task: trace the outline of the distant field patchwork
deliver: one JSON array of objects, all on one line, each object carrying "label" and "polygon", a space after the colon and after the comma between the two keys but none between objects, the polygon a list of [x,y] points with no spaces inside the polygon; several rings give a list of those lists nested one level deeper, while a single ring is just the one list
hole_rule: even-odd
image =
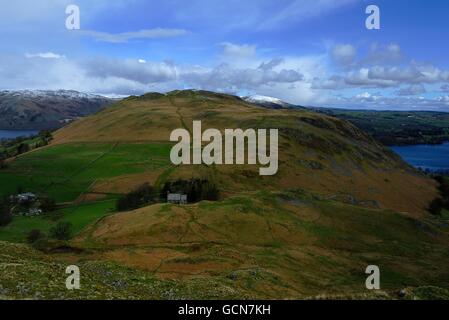
[{"label": "distant field patchwork", "polygon": [[50,214],[37,217],[28,217],[16,216],[8,226],[1,228],[0,240],[19,242],[24,242],[30,230],[37,229],[47,233],[58,221],[66,221],[71,223],[73,227],[72,231],[74,236],[88,225],[102,217],[115,211],[115,202],[120,193],[127,192],[137,184],[155,180],[166,170],[170,170],[169,159],[170,145],[166,144],[123,143],[119,144],[107,143],[78,143],[74,144],[57,145],[25,154],[9,164],[7,168],[0,171],[0,197],[5,197],[16,193],[20,190],[32,192],[52,198],[63,207]]},{"label": "distant field patchwork", "polygon": [[170,144],[164,144],[122,143],[118,144],[106,143],[77,143],[75,144],[58,145],[26,154],[11,162],[9,167],[0,171],[0,196],[5,196],[16,193],[18,189],[45,194],[55,199],[58,203],[75,201],[80,195],[89,191],[90,186],[96,182],[126,175],[140,174],[169,166],[169,160]]}]

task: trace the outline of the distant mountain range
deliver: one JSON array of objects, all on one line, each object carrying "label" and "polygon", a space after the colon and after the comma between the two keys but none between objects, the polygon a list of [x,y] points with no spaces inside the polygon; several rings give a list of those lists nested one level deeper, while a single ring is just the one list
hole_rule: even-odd
[{"label": "distant mountain range", "polygon": [[59,128],[70,122],[84,116],[94,113],[103,107],[115,101],[116,100],[97,95],[83,93],[71,90],[58,90],[54,91],[46,90],[21,90],[19,91],[0,91],[0,129],[9,130],[33,130],[52,129]]}]

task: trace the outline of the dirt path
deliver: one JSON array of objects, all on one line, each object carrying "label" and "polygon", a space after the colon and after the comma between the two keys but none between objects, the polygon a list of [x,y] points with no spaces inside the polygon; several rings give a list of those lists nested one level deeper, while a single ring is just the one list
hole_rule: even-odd
[{"label": "dirt path", "polygon": [[183,116],[182,115],[180,110],[181,108],[177,106],[176,105],[171,97],[169,99],[171,105],[176,108],[176,113],[178,116],[182,127],[187,130],[190,134],[192,137],[192,133],[191,130],[186,124]]}]

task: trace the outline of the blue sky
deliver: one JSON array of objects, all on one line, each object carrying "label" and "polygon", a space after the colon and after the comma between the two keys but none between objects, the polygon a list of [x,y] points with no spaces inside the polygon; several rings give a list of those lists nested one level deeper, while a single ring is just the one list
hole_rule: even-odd
[{"label": "blue sky", "polygon": [[[168,0],[163,1],[139,0],[17,0],[0,6],[0,90],[33,89],[70,89],[107,95],[125,95],[188,88],[206,89],[244,95],[255,94],[273,96],[296,104],[355,108],[415,110],[449,110],[449,45],[446,40],[449,35],[449,2],[444,0],[374,0],[250,0],[244,1],[192,0],[188,1]],[[381,30],[365,29],[366,7],[371,4],[378,5],[381,15]],[[66,30],[66,8],[70,3],[80,7],[81,30]]]}]

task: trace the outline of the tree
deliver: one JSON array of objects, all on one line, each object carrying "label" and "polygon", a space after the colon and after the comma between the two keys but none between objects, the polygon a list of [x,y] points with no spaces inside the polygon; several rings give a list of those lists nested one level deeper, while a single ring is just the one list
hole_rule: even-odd
[{"label": "tree", "polygon": [[167,181],[161,191],[162,195],[166,195],[167,192],[174,193],[178,193],[187,194],[188,202],[193,203],[203,200],[215,201],[219,199],[220,193],[218,188],[216,184],[206,179],[191,179],[189,180],[178,180],[173,182]]},{"label": "tree", "polygon": [[202,185],[201,199],[205,200],[216,201],[219,199],[219,191],[216,185],[208,181]]},{"label": "tree", "polygon": [[0,199],[0,226],[5,226],[9,224],[12,221],[13,217],[11,212],[11,208],[10,203],[7,199]]},{"label": "tree", "polygon": [[59,222],[56,226],[50,229],[50,236],[55,239],[62,240],[69,240],[71,236],[72,230],[72,224],[68,222]]},{"label": "tree", "polygon": [[33,244],[37,241],[43,238],[45,238],[45,234],[39,230],[37,229],[33,229],[28,233],[27,238],[26,237],[28,243]]},{"label": "tree", "polygon": [[20,143],[17,148],[17,154],[22,154],[28,152],[30,149],[28,144],[24,143]]},{"label": "tree", "polygon": [[157,199],[157,194],[152,186],[146,183],[136,189],[125,195],[117,200],[116,206],[118,211],[123,211],[136,209],[144,205],[155,203]]},{"label": "tree", "polygon": [[7,167],[6,160],[8,157],[6,153],[7,152],[0,152],[0,169],[2,169],[6,167]]},{"label": "tree", "polygon": [[47,197],[44,197],[40,198],[40,207],[43,212],[51,212],[55,210],[56,208],[56,203],[54,199]]},{"label": "tree", "polygon": [[48,144],[53,138],[51,131],[47,130],[43,130],[39,132],[39,137],[46,143],[44,144]]},{"label": "tree", "polygon": [[429,208],[429,212],[433,215],[441,215],[442,210],[444,205],[444,203],[443,199],[439,198],[436,198],[430,203]]}]

